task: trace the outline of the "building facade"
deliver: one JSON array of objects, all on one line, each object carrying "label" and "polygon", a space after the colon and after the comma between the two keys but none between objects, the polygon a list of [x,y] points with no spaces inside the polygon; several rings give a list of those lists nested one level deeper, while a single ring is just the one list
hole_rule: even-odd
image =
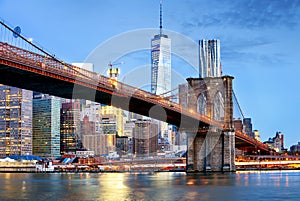
[{"label": "building facade", "polygon": [[55,158],[60,157],[60,112],[61,104],[60,99],[55,97],[46,95],[40,94],[40,96],[34,96],[33,103],[33,154],[43,157],[53,157]]},{"label": "building facade", "polygon": [[113,114],[102,114],[102,118],[101,125],[102,130],[105,137],[104,145],[105,147],[105,154],[109,154],[109,152],[115,152],[116,150],[116,145],[117,127],[116,116]]},{"label": "building facade", "polygon": [[158,134],[157,136],[158,130],[158,125],[154,123],[149,120],[140,120],[135,122],[133,141],[133,152],[136,156],[140,157],[155,156],[157,152],[158,146]]},{"label": "building facade", "polygon": [[221,63],[220,52],[220,40],[216,39],[212,39],[214,40],[199,40],[199,68],[200,78],[211,77],[221,77],[222,75]]},{"label": "building facade", "polygon": [[151,92],[158,95],[162,94],[166,92],[171,91],[171,40],[169,39],[167,35],[161,34],[163,35],[155,35],[153,39],[151,41]]},{"label": "building facade", "polygon": [[275,137],[271,138],[268,139],[270,140],[263,142],[266,144],[272,149],[274,149],[276,152],[281,153],[282,153],[286,151],[284,147],[284,134],[280,132],[276,132],[276,133]]},{"label": "building facade", "polygon": [[80,117],[81,125],[81,137],[84,149],[86,149],[90,151],[93,151],[95,155],[100,155],[105,154],[105,141],[104,137],[100,123],[101,123],[101,105],[97,103],[92,103],[87,105],[86,105],[84,109],[81,113],[81,119]]},{"label": "building facade", "polygon": [[32,91],[21,89],[0,84],[0,156],[2,157],[12,155],[19,155],[32,154]]},{"label": "building facade", "polygon": [[61,145],[60,149],[61,155],[70,153],[75,154],[77,150],[78,151],[83,150],[83,146],[81,137],[80,128],[80,102],[78,101],[74,101],[76,102],[72,102],[62,103],[61,113],[60,134],[60,145]]},{"label": "building facade", "polygon": [[253,132],[252,126],[252,122],[251,118],[245,118],[244,117],[243,122],[244,129],[243,129],[246,134],[251,137],[254,137]]}]

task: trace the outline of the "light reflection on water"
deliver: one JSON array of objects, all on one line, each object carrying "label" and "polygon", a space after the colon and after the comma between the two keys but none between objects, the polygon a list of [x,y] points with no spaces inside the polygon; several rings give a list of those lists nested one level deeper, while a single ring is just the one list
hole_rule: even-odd
[{"label": "light reflection on water", "polygon": [[212,173],[208,174],[188,175],[184,173],[81,173],[65,173],[61,174],[57,173],[49,174],[11,173],[0,173],[0,200],[19,200],[23,199],[32,200],[291,200],[300,199],[300,195],[297,193],[300,186],[300,171],[267,171],[265,172],[242,172],[223,174],[218,174]]}]

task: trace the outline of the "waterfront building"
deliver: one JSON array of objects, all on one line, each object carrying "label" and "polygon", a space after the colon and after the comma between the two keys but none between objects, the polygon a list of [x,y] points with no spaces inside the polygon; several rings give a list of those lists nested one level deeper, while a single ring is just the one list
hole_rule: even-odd
[{"label": "waterfront building", "polygon": [[72,102],[62,103],[61,114],[60,135],[60,145],[61,145],[60,149],[61,155],[71,153],[75,154],[76,152],[83,149],[82,141],[80,131],[80,103],[79,101],[76,101]]},{"label": "waterfront building", "polygon": [[105,137],[103,134],[100,123],[101,121],[101,105],[97,103],[92,102],[84,107],[83,112],[82,110],[80,119],[81,123],[81,132],[80,130],[83,145],[84,149],[86,149],[90,151],[93,151],[95,155],[101,155],[106,153],[105,144]]},{"label": "waterfront building", "polygon": [[221,63],[220,54],[220,40],[216,39],[212,39],[214,40],[199,40],[199,68],[200,78],[211,77],[221,77],[222,75]]},{"label": "waterfront building", "polygon": [[284,134],[283,134],[280,132],[276,132],[276,133],[275,137],[267,139],[269,140],[264,142],[264,143],[268,145],[271,148],[275,150],[275,151],[279,153],[284,153],[282,152],[286,151],[284,147]]},{"label": "waterfront building", "polygon": [[32,154],[32,91],[30,91],[14,87],[4,85],[0,84],[0,156],[2,157],[12,155],[21,155]]},{"label": "waterfront building", "polygon": [[60,113],[61,103],[59,98],[39,93],[34,93],[33,100],[33,116],[32,120],[33,130],[33,154],[42,157],[53,157],[55,158],[60,157]]},{"label": "waterfront building", "polygon": [[154,123],[151,120],[147,119],[149,120],[144,119],[146,120],[139,120],[135,122],[135,125],[133,134],[133,153],[137,156],[144,157],[151,156],[155,156],[157,152],[158,146],[158,125]]}]

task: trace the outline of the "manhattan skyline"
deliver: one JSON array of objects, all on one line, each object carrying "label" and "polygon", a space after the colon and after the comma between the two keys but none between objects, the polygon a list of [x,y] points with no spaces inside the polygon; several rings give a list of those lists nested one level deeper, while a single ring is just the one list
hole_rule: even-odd
[{"label": "manhattan skyline", "polygon": [[[296,76],[299,72],[297,58],[300,47],[300,40],[298,36],[300,31],[299,18],[300,1],[295,0],[281,1],[241,1],[234,3],[230,1],[192,1],[164,0],[164,28],[184,35],[196,42],[202,39],[220,39],[221,45],[221,58],[223,75],[234,75],[234,88],[245,116],[252,118],[253,128],[260,131],[262,142],[274,136],[277,130],[285,134],[285,146],[288,148],[299,141],[300,128],[298,126],[299,97],[297,80]],[[98,45],[117,35],[134,30],[152,28],[158,31],[159,13],[159,1],[115,1],[87,1],[83,3],[70,1],[41,1],[28,0],[16,3],[12,1],[0,0],[0,18],[13,27],[20,26],[23,34],[52,53],[56,54],[58,58],[67,62],[83,62]],[[120,68],[124,76],[133,66],[150,65],[150,50],[132,55]],[[182,74],[186,73],[182,68],[182,62],[172,58],[172,67]],[[110,57],[104,63],[110,63]],[[191,75],[191,77],[197,77],[196,73]],[[147,39],[150,45],[151,38]]]}]

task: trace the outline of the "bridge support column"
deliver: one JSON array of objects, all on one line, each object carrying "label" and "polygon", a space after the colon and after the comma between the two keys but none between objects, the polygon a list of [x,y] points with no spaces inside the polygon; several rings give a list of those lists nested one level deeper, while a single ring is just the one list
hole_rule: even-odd
[{"label": "bridge support column", "polygon": [[192,111],[196,111],[210,119],[223,124],[220,126],[213,126],[208,123],[202,122],[192,128],[184,127],[184,129],[192,131],[194,129],[194,135],[188,135],[187,144],[188,148],[187,155],[187,172],[220,171],[235,171],[235,133],[233,127],[233,111],[232,88],[232,81],[234,78],[230,76],[224,76],[220,77],[190,78],[186,79],[188,83],[187,90],[181,90],[179,102],[188,107]]},{"label": "bridge support column", "polygon": [[205,134],[201,133],[197,133],[196,135],[187,135],[188,150],[187,153],[187,172],[193,173],[198,172],[220,172],[235,171],[235,137],[233,131],[218,131],[214,132],[210,131]]}]

